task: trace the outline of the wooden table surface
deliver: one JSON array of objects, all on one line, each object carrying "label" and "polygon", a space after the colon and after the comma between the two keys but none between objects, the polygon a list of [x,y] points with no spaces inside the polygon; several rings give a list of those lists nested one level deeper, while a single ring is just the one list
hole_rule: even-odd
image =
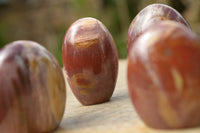
[{"label": "wooden table surface", "polygon": [[67,85],[67,97],[66,108],[64,116],[59,128],[53,133],[200,133],[200,127],[198,128],[179,130],[156,130],[148,127],[141,121],[139,117],[135,111],[133,106],[129,98],[126,73],[127,67],[127,60],[119,60],[119,68],[118,79],[116,87],[113,95],[110,101],[105,103],[96,105],[88,106],[82,106],[76,99]]}]

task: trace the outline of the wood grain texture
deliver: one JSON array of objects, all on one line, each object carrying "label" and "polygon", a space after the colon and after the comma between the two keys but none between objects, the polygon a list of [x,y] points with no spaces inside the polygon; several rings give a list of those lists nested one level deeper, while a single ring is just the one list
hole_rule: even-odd
[{"label": "wood grain texture", "polygon": [[119,72],[117,84],[113,95],[110,101],[105,103],[96,105],[88,106],[82,106],[73,95],[68,85],[67,90],[67,97],[66,108],[64,116],[59,128],[53,133],[200,133],[200,127],[198,128],[179,130],[156,130],[148,127],[141,121],[139,117],[135,111],[131,102],[129,98],[127,83],[127,75],[126,77],[127,69],[127,60],[119,60]]}]

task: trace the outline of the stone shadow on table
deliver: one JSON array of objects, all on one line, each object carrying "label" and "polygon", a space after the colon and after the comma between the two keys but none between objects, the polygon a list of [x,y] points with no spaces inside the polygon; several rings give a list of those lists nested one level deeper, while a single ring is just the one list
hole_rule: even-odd
[{"label": "stone shadow on table", "polygon": [[60,126],[59,130],[76,130],[84,128],[97,127],[108,126],[112,126],[113,124],[117,125],[119,124],[120,125],[123,121],[125,122],[130,121],[130,114],[132,114],[135,112],[129,98],[129,96],[127,92],[122,92],[124,93],[118,93],[117,95],[113,95],[113,96],[110,101],[100,104],[88,106],[84,106],[80,105],[81,106],[76,106],[76,109],[71,109],[74,110],[71,114],[68,114],[66,111],[66,116],[63,120]]}]

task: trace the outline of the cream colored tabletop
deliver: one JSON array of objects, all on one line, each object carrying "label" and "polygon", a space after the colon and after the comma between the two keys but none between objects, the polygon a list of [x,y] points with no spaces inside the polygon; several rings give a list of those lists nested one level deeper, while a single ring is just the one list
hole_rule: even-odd
[{"label": "cream colored tabletop", "polygon": [[146,126],[140,119],[135,111],[133,106],[129,98],[127,83],[126,71],[127,67],[127,60],[119,60],[119,68],[118,79],[116,87],[113,95],[110,101],[105,103],[96,105],[88,106],[82,106],[76,99],[70,89],[68,85],[67,90],[67,97],[66,108],[64,116],[59,128],[54,133],[200,133],[200,126],[199,128],[180,130],[158,130],[152,129]]}]

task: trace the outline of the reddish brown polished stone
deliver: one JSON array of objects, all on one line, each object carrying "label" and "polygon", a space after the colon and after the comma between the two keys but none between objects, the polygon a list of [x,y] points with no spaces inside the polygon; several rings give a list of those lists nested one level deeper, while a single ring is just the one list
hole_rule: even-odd
[{"label": "reddish brown polished stone", "polygon": [[174,9],[173,8],[163,4],[153,4],[148,6],[138,13],[136,17],[135,17],[130,25],[128,32],[127,39],[127,51],[128,53],[131,46],[131,45],[135,39],[139,36],[149,27],[150,27],[155,24],[159,23],[160,21],[169,20],[176,21],[183,24],[184,25],[190,29],[190,27],[186,20],[184,19],[180,13],[179,13]]},{"label": "reddish brown polished stone", "polygon": [[200,41],[196,35],[187,28],[179,23],[172,21],[164,21],[151,27],[147,30],[139,37],[135,41],[132,48],[130,49],[130,53],[128,61],[128,83],[130,95],[135,108],[138,113],[144,122],[151,127],[156,128],[172,129],[173,128],[185,128],[197,126],[200,126],[200,56]]},{"label": "reddish brown polished stone", "polygon": [[39,133],[50,132],[58,127],[63,115],[65,107],[66,93],[65,83],[61,68],[54,56],[43,47],[38,44],[34,42],[28,41],[16,41],[9,44],[3,48],[0,52],[0,133]]},{"label": "reddish brown polished stone", "polygon": [[112,95],[115,87],[117,77],[118,69],[118,57],[116,47],[113,39],[111,35],[104,25],[99,21],[93,18],[82,18],[73,23],[70,27],[66,33],[63,44],[62,51],[62,55],[64,67],[66,71],[68,82],[74,94],[79,101],[84,105],[89,105],[96,104],[108,101]]}]

